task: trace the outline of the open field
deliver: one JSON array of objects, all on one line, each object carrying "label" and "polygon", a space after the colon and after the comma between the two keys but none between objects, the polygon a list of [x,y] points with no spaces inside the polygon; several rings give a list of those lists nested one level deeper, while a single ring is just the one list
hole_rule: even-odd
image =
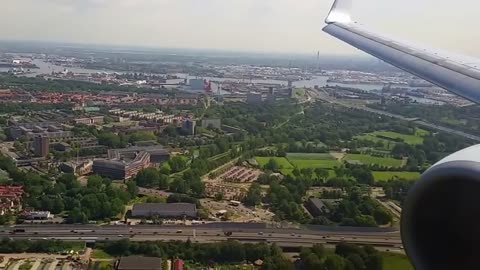
[{"label": "open field", "polygon": [[406,255],[393,253],[386,252],[382,252],[383,262],[383,268],[386,270],[413,270],[413,267],[410,262]]},{"label": "open field", "polygon": [[402,179],[415,180],[419,178],[421,173],[417,172],[409,172],[407,171],[395,172],[372,171],[375,181],[387,181],[395,177],[401,178]]},{"label": "open field", "polygon": [[398,167],[402,166],[403,162],[403,160],[391,158],[376,157],[368,155],[360,154],[349,154],[343,159],[348,160],[356,160],[361,162],[365,164],[376,164],[386,166],[394,167]]},{"label": "open field", "polygon": [[271,159],[275,159],[281,168],[286,169],[293,169],[293,166],[286,158],[282,157],[255,157],[256,160],[258,164],[262,167],[266,165],[269,161]]},{"label": "open field", "polygon": [[428,132],[423,130],[417,130],[416,135],[410,135],[389,131],[376,131],[371,133],[365,134],[379,139],[383,139],[388,141],[389,138],[393,141],[400,139],[409,144],[422,144],[423,142],[423,136],[429,135],[428,134]]},{"label": "open field", "polygon": [[331,154],[327,153],[287,153],[287,159],[292,160],[333,160],[335,159]]},{"label": "open field", "polygon": [[314,160],[294,159],[289,159],[290,163],[297,167],[299,168],[297,169],[310,168],[319,168],[332,169],[337,166],[340,166],[341,164],[339,161],[335,160]]},{"label": "open field", "polygon": [[112,256],[108,254],[104,251],[101,249],[94,249],[92,252],[92,258],[95,259],[109,259],[113,258]]}]

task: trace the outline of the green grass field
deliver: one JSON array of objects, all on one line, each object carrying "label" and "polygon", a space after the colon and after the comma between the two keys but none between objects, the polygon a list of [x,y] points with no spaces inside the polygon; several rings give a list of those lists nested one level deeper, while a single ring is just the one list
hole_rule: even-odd
[{"label": "green grass field", "polygon": [[403,161],[399,159],[389,158],[376,157],[368,155],[360,154],[349,154],[343,159],[348,160],[356,160],[361,162],[365,164],[376,164],[386,166],[394,167],[398,167],[402,166],[403,162]]},{"label": "green grass field", "polygon": [[377,135],[393,139],[402,139],[405,143],[412,144],[422,144],[423,142],[423,137],[418,134],[425,135],[422,131],[417,131],[417,135],[408,135],[390,131],[376,131],[369,134],[372,134],[370,135],[377,136]]},{"label": "green grass field", "polygon": [[342,165],[336,160],[315,160],[289,159],[290,163],[297,167],[298,169],[309,168],[317,168],[332,169],[337,166],[338,166]]},{"label": "green grass field", "polygon": [[372,173],[374,177],[375,181],[387,181],[395,177],[401,178],[402,179],[415,180],[419,178],[421,173],[417,172],[409,172],[405,171],[399,172],[389,172],[377,171],[373,171]]},{"label": "green grass field", "polygon": [[113,258],[112,256],[108,254],[104,251],[101,249],[94,249],[92,252],[92,258],[97,259],[109,259]]},{"label": "green grass field", "polygon": [[292,160],[334,160],[335,158],[331,155],[328,153],[287,153],[287,159]]},{"label": "green grass field", "polygon": [[[386,148],[391,150],[394,146],[396,142],[393,140],[397,139],[402,139],[405,143],[412,144],[423,144],[423,137],[429,135],[429,132],[425,130],[416,128],[415,135],[410,135],[389,131],[377,131],[361,135],[355,137],[358,139],[367,140],[375,142],[379,141],[383,142]],[[377,137],[379,136],[385,137],[386,138]]]},{"label": "green grass field", "polygon": [[283,169],[293,169],[293,166],[286,158],[282,157],[255,157],[256,160],[258,164],[262,167],[266,165],[269,161],[271,159],[272,159],[276,160],[279,165]]},{"label": "green grass field", "polygon": [[383,269],[388,270],[412,270],[414,269],[406,255],[393,253],[383,252],[382,251],[383,263]]}]

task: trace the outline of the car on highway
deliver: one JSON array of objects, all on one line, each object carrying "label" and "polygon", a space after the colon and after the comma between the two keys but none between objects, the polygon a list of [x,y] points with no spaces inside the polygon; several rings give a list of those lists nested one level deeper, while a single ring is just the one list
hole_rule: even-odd
[{"label": "car on highway", "polygon": [[263,235],[265,233],[261,232],[258,232],[258,235]]},{"label": "car on highway", "polygon": [[184,232],[181,230],[177,230],[176,233],[179,234]]}]

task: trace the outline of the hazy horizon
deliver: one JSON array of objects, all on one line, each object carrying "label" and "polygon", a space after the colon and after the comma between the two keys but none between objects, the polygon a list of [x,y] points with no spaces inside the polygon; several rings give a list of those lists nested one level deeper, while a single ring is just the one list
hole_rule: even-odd
[{"label": "hazy horizon", "polygon": [[[73,44],[166,49],[170,48],[212,50],[259,53],[266,52],[288,54],[311,54],[319,51],[323,55],[329,54],[342,55],[365,55],[320,31],[324,25],[323,21],[333,1],[311,0],[303,0],[300,5],[296,0],[200,0],[21,0],[4,2],[0,11],[0,23],[8,27],[0,27],[0,39],[20,42],[25,41],[55,42]],[[380,32],[430,46],[468,55],[480,57],[480,52],[476,50],[480,45],[480,33],[467,30],[478,23],[475,14],[480,4],[470,0],[463,0],[463,6],[457,2],[425,0],[420,3],[412,0],[396,1],[356,0],[353,11],[356,20]]]}]

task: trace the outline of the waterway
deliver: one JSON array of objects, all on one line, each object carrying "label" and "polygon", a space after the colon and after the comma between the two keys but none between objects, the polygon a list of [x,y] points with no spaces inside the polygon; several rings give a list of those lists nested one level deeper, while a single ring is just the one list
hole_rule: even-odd
[{"label": "waterway", "polygon": [[[78,67],[66,67],[52,64],[41,59],[36,59],[31,62],[40,68],[36,69],[31,69],[29,74],[24,74],[24,76],[32,77],[44,74],[50,74],[53,72],[60,72],[66,69],[77,74],[87,74],[103,72],[112,73],[115,71],[107,70],[89,69]],[[263,79],[251,79],[253,80],[245,79],[227,78],[207,77],[203,77],[201,78],[215,82],[237,82],[260,84],[275,84],[287,86],[288,82],[283,80]],[[292,86],[299,87],[303,87],[312,88],[316,86],[321,87],[327,86],[327,84],[328,77],[322,76],[317,76],[310,80],[294,81]],[[382,84],[375,85],[371,84],[352,84],[332,83],[328,83],[331,86],[338,86],[359,89],[367,91],[377,90],[381,90],[383,86]],[[176,84],[183,81],[185,78],[190,79],[197,78],[194,76],[180,73],[175,75],[182,79],[167,80],[167,83],[172,84]],[[9,70],[9,68],[0,68],[0,72],[5,72]],[[213,85],[214,91],[219,85],[215,83]]]}]

